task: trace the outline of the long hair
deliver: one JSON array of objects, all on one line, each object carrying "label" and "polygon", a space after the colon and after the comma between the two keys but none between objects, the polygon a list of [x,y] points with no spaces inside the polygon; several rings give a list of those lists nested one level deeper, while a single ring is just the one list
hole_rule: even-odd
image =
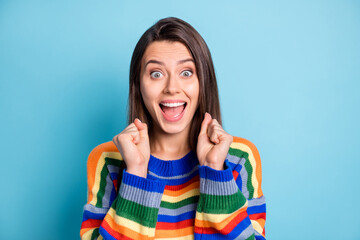
[{"label": "long hair", "polygon": [[188,23],[178,18],[172,17],[168,17],[158,21],[143,34],[136,45],[131,59],[129,79],[129,98],[128,119],[129,125],[137,117],[148,125],[149,134],[152,135],[152,118],[145,106],[140,90],[140,85],[141,63],[144,53],[147,48],[152,42],[165,40],[175,42],[180,42],[185,45],[191,54],[194,60],[199,81],[199,97],[198,101],[199,105],[194,114],[191,124],[189,137],[189,141],[191,149],[196,152],[197,140],[200,130],[202,121],[206,112],[210,113],[213,117],[222,125],[217,83],[212,58],[207,45],[199,33]]}]

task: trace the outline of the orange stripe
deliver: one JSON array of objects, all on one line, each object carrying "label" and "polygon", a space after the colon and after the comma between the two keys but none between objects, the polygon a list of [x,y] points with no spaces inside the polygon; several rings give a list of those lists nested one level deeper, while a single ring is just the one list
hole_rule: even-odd
[{"label": "orange stripe", "polygon": [[179,196],[185,193],[194,189],[198,189],[200,185],[200,183],[199,182],[195,182],[186,187],[182,189],[177,191],[173,191],[165,189],[163,194],[165,195],[172,196],[174,197]]},{"label": "orange stripe", "polygon": [[234,136],[233,139],[234,142],[242,143],[248,146],[251,150],[253,155],[256,162],[256,177],[258,181],[259,186],[258,189],[258,197],[264,196],[261,188],[262,179],[262,175],[261,160],[258,150],[254,144],[248,140],[243,138],[237,137]]},{"label": "orange stripe", "polygon": [[81,236],[90,230],[94,229],[92,228],[82,228],[80,231],[80,236],[83,237]]},{"label": "orange stripe", "polygon": [[191,235],[195,234],[194,233],[194,228],[192,225],[191,227],[183,228],[184,229],[166,230],[156,230],[155,234],[155,238],[166,238],[177,237],[181,237]]},{"label": "orange stripe", "polygon": [[107,232],[114,238],[116,239],[127,240],[132,240],[132,238],[130,238],[123,234],[119,232],[117,232],[110,227],[107,222],[103,222],[102,226],[105,230]]},{"label": "orange stripe", "polygon": [[93,200],[93,195],[92,190],[95,183],[95,179],[96,169],[98,162],[103,152],[119,152],[115,144],[111,141],[104,143],[97,146],[91,151],[88,157],[87,165],[88,183],[88,203],[89,203]]},{"label": "orange stripe", "polygon": [[[144,240],[148,239],[152,239],[155,237],[150,237],[137,232],[130,229],[124,226],[118,225],[112,217],[113,216],[107,215],[106,216],[102,224],[102,228],[103,226],[108,232],[112,231],[113,232],[120,233],[132,239],[144,239]],[[104,225],[104,221],[106,224]]]},{"label": "orange stripe", "polygon": [[[222,221],[217,223],[208,221],[206,220],[196,220],[195,222],[195,226],[207,228],[210,227],[216,228],[216,229],[220,230],[224,228],[234,219],[240,214],[246,212],[247,207],[244,207],[237,210],[237,211],[232,214],[227,218]],[[204,215],[207,213],[203,213]]]},{"label": "orange stripe", "polygon": [[257,221],[263,229],[265,226],[265,219],[258,219],[255,221]]}]

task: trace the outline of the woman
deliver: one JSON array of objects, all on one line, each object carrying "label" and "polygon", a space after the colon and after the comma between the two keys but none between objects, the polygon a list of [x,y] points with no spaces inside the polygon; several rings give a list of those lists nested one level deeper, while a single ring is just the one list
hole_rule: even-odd
[{"label": "woman", "polygon": [[165,18],[157,22],[143,34],[136,46],[131,60],[129,92],[129,125],[111,141],[97,146],[90,154],[88,160],[88,201],[84,208],[84,215],[80,235],[84,239],[265,239],[265,202],[261,187],[261,164],[259,155],[255,146],[247,140],[229,135],[221,126],[220,108],[215,73],[210,53],[206,44],[200,35],[191,25],[177,18]]}]

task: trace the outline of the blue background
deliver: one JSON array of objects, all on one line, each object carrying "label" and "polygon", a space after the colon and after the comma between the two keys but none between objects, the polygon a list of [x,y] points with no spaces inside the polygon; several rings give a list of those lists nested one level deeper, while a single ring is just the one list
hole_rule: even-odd
[{"label": "blue background", "polygon": [[263,173],[263,190],[267,200],[267,215],[266,230],[268,239],[360,239],[359,175],[360,137],[360,1],[322,1],[318,0],[292,1],[207,1],[145,1],[134,3],[119,1],[19,1],[1,0],[0,5],[0,122],[1,129],[0,216],[0,239],[78,239],[83,206],[86,202],[86,163],[88,154],[96,145],[110,140],[126,126],[126,108],[128,92],[128,73],[132,51],[141,34],[160,18],[171,16],[179,17],[193,25],[205,39],[212,53],[218,80],[225,131],[249,139],[258,147],[262,159]]}]

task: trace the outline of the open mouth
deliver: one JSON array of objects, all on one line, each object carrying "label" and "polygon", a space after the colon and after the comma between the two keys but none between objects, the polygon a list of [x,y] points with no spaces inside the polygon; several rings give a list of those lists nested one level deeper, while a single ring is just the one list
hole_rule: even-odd
[{"label": "open mouth", "polygon": [[173,103],[163,102],[159,104],[159,105],[164,115],[165,116],[170,119],[175,119],[179,117],[184,111],[187,105],[187,103],[185,102],[175,102]]}]

